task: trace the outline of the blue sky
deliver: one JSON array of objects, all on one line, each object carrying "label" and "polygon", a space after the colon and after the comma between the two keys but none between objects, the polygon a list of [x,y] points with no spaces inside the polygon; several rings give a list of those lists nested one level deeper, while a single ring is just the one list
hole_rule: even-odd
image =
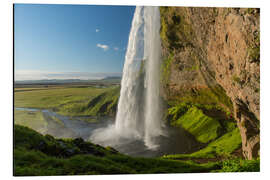
[{"label": "blue sky", "polygon": [[16,4],[14,10],[15,14],[14,18],[15,56],[15,80],[36,79],[56,78],[59,76],[46,76],[46,74],[63,75],[64,78],[68,78],[68,74],[72,74],[72,72],[76,72],[79,78],[80,73],[90,75],[107,73],[113,75],[121,73],[123,67],[128,39],[135,7],[133,6],[105,6],[83,5],[46,5]]}]

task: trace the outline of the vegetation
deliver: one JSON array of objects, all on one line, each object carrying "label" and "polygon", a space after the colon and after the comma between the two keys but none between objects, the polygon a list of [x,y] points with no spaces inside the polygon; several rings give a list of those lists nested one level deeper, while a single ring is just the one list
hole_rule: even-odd
[{"label": "vegetation", "polygon": [[[195,137],[197,141],[204,143],[206,143],[217,138],[219,135],[219,131],[221,127],[221,126],[217,120],[207,116],[199,109],[195,106],[193,106],[189,108],[185,114],[176,119],[175,118],[171,121],[171,125],[176,126],[180,126],[182,127]],[[178,112],[173,112],[177,109],[173,108],[169,110],[169,114],[174,114],[176,118],[175,114],[180,113]],[[185,109],[186,108],[184,108],[180,109],[179,109],[182,114]]]},{"label": "vegetation", "polygon": [[173,99],[168,99],[168,103],[167,101],[169,107],[175,107],[179,106],[178,109],[184,106],[188,106],[185,108],[187,111],[187,107],[191,107],[191,105],[194,105],[199,108],[205,110],[214,110],[214,109],[225,112],[229,116],[233,110],[233,106],[231,101],[229,97],[227,96],[225,91],[222,87],[217,85],[217,86],[209,88],[196,89],[188,90],[180,90],[181,93],[179,95],[173,96]]},{"label": "vegetation", "polygon": [[215,171],[217,172],[259,172],[260,170],[260,159],[248,160],[244,160],[239,158],[235,158],[235,159],[226,160],[222,162],[222,169],[220,170]]},{"label": "vegetation", "polygon": [[84,102],[90,100],[96,96],[106,91],[106,89],[104,88],[88,87],[63,87],[61,88],[48,88],[41,90],[43,89],[32,89],[32,91],[19,91],[22,88],[17,88],[16,87],[14,97],[15,95],[15,107],[24,107],[33,108],[46,109],[61,108],[61,106],[72,103],[79,104]]},{"label": "vegetation", "polygon": [[185,48],[183,47],[191,45],[191,41],[194,37],[194,34],[190,24],[187,23],[185,16],[185,12],[182,12],[179,8],[178,11],[174,11],[175,7],[160,7],[161,27],[160,34],[163,44],[171,50]]},{"label": "vegetation", "polygon": [[47,175],[57,175],[102,174],[123,174],[146,173],[172,173],[195,172],[207,172],[220,169],[220,167],[215,163],[198,164],[191,161],[168,160],[160,158],[134,158],[119,153],[112,148],[105,148],[80,139],[56,139],[48,135],[44,136],[26,127],[15,125],[15,137],[14,141],[15,145],[14,154],[14,175],[18,176]]},{"label": "vegetation", "polygon": [[167,159],[171,159],[194,158],[207,158],[226,157],[230,157],[232,152],[233,153],[236,150],[241,147],[241,138],[238,127],[237,129],[236,127],[235,129],[229,132],[228,132],[219,138],[214,141],[210,143],[204,148],[196,152],[189,154],[180,154],[170,155],[166,155],[163,157]]},{"label": "vegetation", "polygon": [[120,97],[120,87],[116,87],[105,93],[104,93],[97,98],[101,97],[98,103],[93,103],[93,100],[88,103],[88,107],[92,107],[87,109],[91,110],[89,111],[91,112],[87,114],[93,114],[104,115],[108,114],[108,115],[112,114],[111,115],[116,113],[117,106],[119,95]]},{"label": "vegetation", "polygon": [[31,128],[37,130],[42,133],[46,131],[47,123],[47,121],[45,120],[41,111],[30,112],[26,111],[19,110],[15,110],[14,113],[14,123],[20,125],[26,126]]},{"label": "vegetation", "polygon": [[[15,125],[14,130],[15,134],[14,139],[14,175],[19,176],[33,176],[37,175],[41,176],[48,175],[71,175],[94,174],[133,174],[162,173],[204,172],[228,172],[259,171],[259,159],[250,161],[244,160],[238,158],[228,159],[224,161],[211,162],[199,164],[191,160],[178,160],[184,157],[191,157],[191,155],[182,156],[178,155],[170,155],[159,158],[136,158],[124,155],[118,152],[114,149],[110,147],[105,148],[85,141],[81,138],[73,139],[56,139],[49,135],[44,136],[29,128],[18,125]],[[220,153],[227,151],[227,146],[226,142],[228,138],[224,136],[224,138],[212,143],[212,147],[216,146]],[[236,139],[229,139],[230,143]],[[193,155],[193,157],[200,157],[197,152],[197,156]]]},{"label": "vegetation", "polygon": [[165,85],[167,84],[170,76],[171,62],[172,64],[173,56],[174,56],[173,53],[171,53],[168,58],[165,59],[162,64],[161,69],[161,83]]},{"label": "vegetation", "polygon": [[93,115],[91,116],[102,115],[113,115],[116,111],[116,109],[120,88],[119,86],[99,87],[90,86],[76,87],[70,87],[60,86],[62,87],[46,88],[15,88],[15,107],[37,108],[40,109],[51,109],[58,112],[60,114],[72,116]]},{"label": "vegetation", "polygon": [[248,49],[249,56],[250,60],[250,62],[254,62],[259,63],[260,61],[260,46],[254,46],[256,47],[252,47]]}]

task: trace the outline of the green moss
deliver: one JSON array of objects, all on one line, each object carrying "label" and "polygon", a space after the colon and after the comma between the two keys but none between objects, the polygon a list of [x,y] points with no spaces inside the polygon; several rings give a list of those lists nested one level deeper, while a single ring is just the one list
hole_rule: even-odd
[{"label": "green moss", "polygon": [[249,56],[250,62],[254,62],[259,63],[260,61],[260,47],[258,46],[254,46],[256,47],[252,47],[248,49]]},{"label": "green moss", "polygon": [[226,94],[225,90],[220,86],[216,85],[218,86],[207,88],[188,90],[180,90],[181,94],[180,94],[172,99],[171,100],[170,98],[168,103],[171,107],[176,105],[180,102],[193,105],[198,104],[202,107],[208,108],[212,108],[221,109],[226,112],[230,112],[233,110],[233,106],[231,100]]},{"label": "green moss", "polygon": [[174,55],[173,54],[172,52],[166,59],[165,58],[161,66],[161,83],[165,85],[168,83],[170,76],[171,65],[173,60]]},{"label": "green moss", "polygon": [[191,158],[214,158],[217,156],[228,156],[237,149],[241,147],[241,136],[238,128],[235,128],[234,130],[227,133],[214,141],[210,143],[204,148],[198,151],[191,154],[185,154],[167,155],[163,157],[165,158],[172,159]]},{"label": "green moss", "polygon": [[238,76],[234,75],[233,75],[232,79],[233,81],[239,83],[237,84],[241,84],[241,80]]},{"label": "green moss", "polygon": [[256,8],[247,8],[246,13],[251,14],[255,14],[256,10]]},{"label": "green moss", "polygon": [[237,158],[236,159],[232,159],[226,160],[222,162],[222,169],[215,172],[260,172],[260,159],[249,160],[245,160]]},{"label": "green moss", "polygon": [[256,93],[260,92],[260,88],[255,88],[254,92]]},{"label": "green moss", "polygon": [[186,113],[191,106],[191,104],[185,103],[180,103],[168,109],[168,115],[170,115],[171,116],[173,121],[177,121],[179,117]]},{"label": "green moss", "polygon": [[184,70],[187,71],[195,71],[199,70],[199,65],[195,64],[197,65],[193,65],[190,67],[185,67]]},{"label": "green moss", "polygon": [[[171,122],[171,125],[176,126],[180,126],[182,127],[194,136],[199,142],[206,143],[217,138],[219,135],[219,130],[221,126],[218,121],[212,118],[205,115],[201,110],[194,106],[190,107],[187,112],[178,119]],[[172,110],[169,111],[172,113]]]},{"label": "green moss", "polygon": [[183,8],[167,7],[160,7],[161,23],[161,25],[160,34],[163,45],[171,50],[184,48],[184,47],[188,46],[193,43],[192,42],[194,38],[194,33],[191,26],[188,22],[185,16],[187,14],[186,13]]}]

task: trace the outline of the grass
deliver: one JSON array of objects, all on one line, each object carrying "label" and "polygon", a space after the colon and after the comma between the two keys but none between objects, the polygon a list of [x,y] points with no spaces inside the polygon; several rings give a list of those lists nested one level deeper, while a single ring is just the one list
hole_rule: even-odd
[{"label": "grass", "polygon": [[114,114],[116,111],[117,106],[118,102],[118,99],[120,95],[120,87],[116,87],[105,93],[104,93],[97,97],[95,98],[98,98],[98,101],[94,101],[94,99],[88,103],[87,108],[87,114],[93,115],[95,114],[102,115],[106,115]]},{"label": "grass", "polygon": [[[37,108],[40,109],[51,109],[58,112],[59,114],[73,116],[81,116],[90,115],[94,116],[102,114],[105,115],[113,115],[116,111],[116,107],[119,94],[120,90],[119,86],[112,86],[105,88],[101,88],[93,87],[89,86],[90,87],[72,87],[50,88],[45,89],[33,88],[27,88],[25,91],[25,88],[16,88],[14,98],[15,96],[15,107]],[[101,101],[96,103],[92,106],[93,99],[101,97]]]},{"label": "grass", "polygon": [[[169,114],[174,114],[174,117],[170,125],[177,126],[175,127],[180,126],[182,127],[196,138],[197,141],[204,143],[206,143],[217,138],[219,135],[219,129],[221,129],[221,126],[217,120],[207,116],[199,109],[195,106],[192,106],[181,116],[177,119],[175,118],[177,117],[175,114],[179,113],[179,110],[174,108],[169,110]],[[185,109],[186,108],[182,108],[181,110],[180,108],[180,113],[184,111]]]},{"label": "grass", "polygon": [[67,88],[49,88],[45,90],[24,91],[18,92],[15,91],[15,107],[23,107],[34,108],[47,109],[58,108],[63,105],[70,103],[75,103],[79,104],[83,102],[91,99],[97,95],[98,95],[106,91],[106,89],[104,88],[86,87],[88,88],[65,87]]},{"label": "grass", "polygon": [[90,100],[84,103],[79,104],[71,103],[65,105],[60,109],[59,113],[65,115],[71,115],[69,114],[76,115],[89,115],[93,116],[104,115],[114,115],[116,112],[117,104],[120,93],[120,87],[113,87],[115,88],[110,88],[108,89],[104,92],[96,96]]},{"label": "grass", "polygon": [[217,156],[221,156],[225,157],[228,156],[237,149],[241,147],[241,138],[238,127],[237,129],[236,127],[235,129],[229,132],[228,132],[219,138],[214,141],[210,143],[204,148],[196,152],[189,154],[181,154],[169,155],[165,155],[164,158],[168,159],[172,159],[191,158],[216,158]]},{"label": "grass", "polygon": [[106,148],[84,141],[81,139],[56,139],[48,135],[44,136],[29,128],[17,125],[15,125],[15,137],[14,141],[15,145],[14,154],[14,175],[18,176],[67,175],[94,174],[137,174],[160,173],[172,173],[195,172],[208,172],[214,170],[218,170],[220,167],[215,163],[198,164],[190,161],[180,161],[157,158],[135,158],[121,154],[112,148]]},{"label": "grass", "polygon": [[168,109],[168,118],[171,125],[176,126],[181,126],[196,138],[200,142],[207,143],[206,147],[196,152],[189,154],[180,154],[168,155],[163,157],[170,159],[193,158],[209,158],[226,157],[230,156],[235,150],[241,147],[241,137],[238,129],[235,122],[231,116],[230,112],[227,111],[223,108],[214,104],[200,104],[189,102],[184,102],[174,105]]},{"label": "grass", "polygon": [[236,159],[231,159],[223,161],[222,164],[222,169],[220,170],[216,170],[216,172],[260,172],[260,159],[249,160],[245,160],[238,158],[234,158]]},{"label": "grass", "polygon": [[41,111],[30,112],[21,110],[15,110],[14,113],[14,123],[19,125],[23,125],[36,130],[42,133],[46,131],[47,125],[47,121],[45,120]]}]

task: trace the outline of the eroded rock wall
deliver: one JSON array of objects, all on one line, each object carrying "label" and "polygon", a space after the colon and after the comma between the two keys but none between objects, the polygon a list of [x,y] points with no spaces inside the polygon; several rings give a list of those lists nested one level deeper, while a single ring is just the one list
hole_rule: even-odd
[{"label": "eroded rock wall", "polygon": [[[260,14],[259,9],[233,8],[195,8],[173,7],[160,7],[161,17],[161,35],[163,50],[164,64],[162,69],[163,95],[168,100],[179,99],[189,93],[196,95],[202,91],[212,91],[219,105],[223,106],[233,113],[241,133],[243,154],[248,160],[258,156],[259,151],[259,147],[260,93]],[[230,104],[225,98],[220,96],[228,96],[231,102]],[[209,103],[215,103],[210,100]]]}]

